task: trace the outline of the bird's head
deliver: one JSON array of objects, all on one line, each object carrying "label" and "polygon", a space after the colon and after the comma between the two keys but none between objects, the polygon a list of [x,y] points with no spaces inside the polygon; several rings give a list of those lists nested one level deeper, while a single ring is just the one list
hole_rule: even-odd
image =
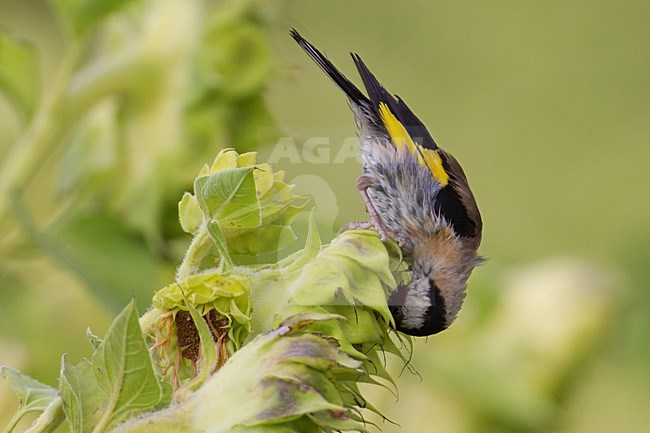
[{"label": "bird's head", "polygon": [[451,228],[443,228],[437,234],[418,241],[413,250],[411,277],[407,283],[401,284],[389,297],[389,304],[397,325],[397,329],[409,335],[418,336],[432,335],[446,329],[455,319],[463,303],[465,297],[467,282],[472,270],[484,261],[476,252],[473,240],[457,236]]}]

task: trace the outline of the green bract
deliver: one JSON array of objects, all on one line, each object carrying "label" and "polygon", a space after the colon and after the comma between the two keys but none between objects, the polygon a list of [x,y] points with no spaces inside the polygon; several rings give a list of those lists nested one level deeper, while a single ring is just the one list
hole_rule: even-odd
[{"label": "green bract", "polygon": [[185,280],[167,286],[155,294],[153,300],[153,306],[162,311],[188,310],[186,300],[204,316],[215,310],[220,317],[228,319],[228,339],[235,345],[230,348],[231,352],[240,347],[250,332],[251,320],[250,291],[246,282],[241,277],[224,275],[216,271],[208,271],[188,276]]},{"label": "green bract", "polygon": [[189,233],[196,234],[204,224],[215,242],[220,254],[256,254],[275,251],[296,239],[289,225],[307,203],[307,198],[293,195],[293,186],[284,182],[284,172],[280,171],[274,173],[270,165],[256,163],[256,152],[250,152],[239,155],[234,149],[225,149],[220,152],[211,166],[204,166],[194,184],[194,195],[186,193],[179,204],[181,226]]}]

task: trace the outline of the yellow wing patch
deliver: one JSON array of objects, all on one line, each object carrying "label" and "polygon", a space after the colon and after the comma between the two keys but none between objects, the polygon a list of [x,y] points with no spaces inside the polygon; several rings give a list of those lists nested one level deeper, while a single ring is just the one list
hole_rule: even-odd
[{"label": "yellow wing patch", "polygon": [[379,108],[380,117],[388,132],[393,142],[398,149],[406,147],[412,155],[415,151],[415,145],[413,141],[403,125],[390,110],[386,104],[380,101]]},{"label": "yellow wing patch", "polygon": [[448,184],[449,178],[442,164],[442,160],[439,154],[436,150],[428,149],[422,147],[418,145],[418,153],[419,151],[418,159],[421,165],[426,165],[435,179],[444,187]]},{"label": "yellow wing patch", "polygon": [[436,150],[423,148],[422,146],[414,142],[401,122],[398,120],[385,103],[379,102],[379,111],[380,117],[392,141],[399,150],[406,147],[411,154],[418,152],[418,160],[419,164],[428,168],[433,176],[443,187],[447,185],[449,179],[448,175],[444,169],[441,158]]}]

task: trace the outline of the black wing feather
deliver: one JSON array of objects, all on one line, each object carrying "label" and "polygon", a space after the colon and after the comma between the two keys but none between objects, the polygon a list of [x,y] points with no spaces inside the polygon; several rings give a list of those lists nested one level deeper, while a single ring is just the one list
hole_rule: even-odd
[{"label": "black wing feather", "polygon": [[466,209],[457,193],[452,186],[448,185],[439,191],[434,204],[436,211],[448,221],[459,235],[467,237],[474,237],[478,234],[476,225],[469,216]]},{"label": "black wing feather", "polygon": [[437,150],[438,146],[424,125],[400,97],[396,95],[397,101],[395,115],[405,127],[412,139],[420,144],[425,148],[433,150]]},{"label": "black wing feather", "polygon": [[351,53],[352,57],[354,61],[375,110],[379,110],[379,102],[385,103],[396,117],[404,126],[411,137],[425,148],[434,150],[439,148],[424,125],[403,101],[398,96],[390,94],[380,83],[365,64],[358,54]]},{"label": "black wing feather", "polygon": [[[444,170],[450,175],[450,181],[448,185],[440,190],[434,203],[436,211],[448,221],[459,235],[472,238],[480,236],[482,228],[482,221],[474,200],[472,195],[471,201],[474,205],[473,210],[468,209],[458,189],[460,184],[465,185],[466,191],[470,191],[465,175],[457,162],[452,165],[451,157],[442,152],[440,153]],[[459,168],[452,168],[455,166]]]}]

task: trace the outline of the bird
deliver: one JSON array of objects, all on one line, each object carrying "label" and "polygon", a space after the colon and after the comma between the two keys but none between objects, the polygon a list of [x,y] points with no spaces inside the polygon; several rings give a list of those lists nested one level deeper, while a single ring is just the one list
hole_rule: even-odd
[{"label": "bird", "polygon": [[457,317],[466,296],[467,282],[473,269],[485,262],[478,252],[482,236],[483,223],[476,201],[460,163],[448,152],[439,147],[425,126],[399,96],[389,93],[368,68],[359,55],[350,53],[367,94],[358,88],[317,49],[293,28],[289,34],[307,54],[347,97],[358,129],[363,174],[357,179],[356,186],[362,197],[371,221],[350,223],[349,228],[375,228],[385,242],[389,236],[398,243],[409,266],[410,279],[399,283],[394,291],[389,294],[388,303],[397,330],[410,336],[429,336],[447,329]]}]

